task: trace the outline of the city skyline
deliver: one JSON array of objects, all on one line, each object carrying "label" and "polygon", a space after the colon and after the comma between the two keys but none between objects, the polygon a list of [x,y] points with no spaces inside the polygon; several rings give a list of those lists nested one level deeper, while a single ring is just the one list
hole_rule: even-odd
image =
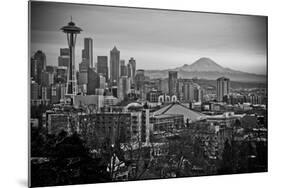
[{"label": "city skyline", "polygon": [[[39,49],[46,53],[48,65],[57,65],[57,61],[59,54],[59,49],[67,47],[65,40],[65,36],[59,31],[60,26],[68,22],[72,16],[74,22],[84,30],[77,39],[76,58],[76,67],[82,60],[83,39],[89,37],[93,39],[94,63],[97,63],[97,56],[109,56],[110,50],[115,46],[121,51],[120,55],[120,59],[125,59],[127,63],[130,57],[134,57],[138,63],[138,69],[160,69],[175,68],[187,64],[191,64],[198,59],[202,57],[209,57],[222,66],[246,72],[261,74],[266,74],[267,58],[267,32],[266,27],[267,21],[266,17],[235,15],[189,12],[171,11],[157,11],[149,9],[135,9],[115,7],[75,5],[71,4],[50,3],[46,6],[42,7],[41,2],[34,2],[31,14],[31,52],[32,54]],[[103,18],[101,23],[100,18]],[[165,16],[167,13],[169,17]]]}]

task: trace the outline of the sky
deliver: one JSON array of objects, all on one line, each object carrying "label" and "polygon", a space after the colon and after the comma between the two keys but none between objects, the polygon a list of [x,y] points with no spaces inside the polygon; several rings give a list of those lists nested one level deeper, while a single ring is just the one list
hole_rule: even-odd
[{"label": "sky", "polygon": [[71,17],[74,23],[83,30],[77,37],[75,52],[76,68],[82,59],[83,39],[90,36],[93,40],[93,46],[94,62],[98,61],[96,56],[105,55],[109,57],[110,50],[115,46],[120,50],[120,58],[128,62],[130,57],[136,58],[137,69],[163,69],[180,67],[185,64],[191,64],[201,57],[209,57],[221,66],[241,71],[258,74],[266,74],[267,70],[267,18],[260,16],[253,16],[177,11],[158,10],[100,6],[42,2],[32,2],[30,11],[31,51],[32,56],[37,50],[41,50],[46,54],[47,60],[47,65],[58,65],[59,48],[67,48],[66,35],[59,29],[63,26],[67,25]]}]

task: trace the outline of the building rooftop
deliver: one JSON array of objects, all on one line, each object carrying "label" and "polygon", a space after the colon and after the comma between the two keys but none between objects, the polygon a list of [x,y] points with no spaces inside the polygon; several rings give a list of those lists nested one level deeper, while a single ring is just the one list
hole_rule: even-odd
[{"label": "building rooftop", "polygon": [[169,114],[163,113],[165,114],[159,114],[152,117],[159,118],[163,118],[174,117],[181,116],[181,117],[184,115],[180,114]]},{"label": "building rooftop", "polygon": [[143,108],[143,107],[140,103],[134,102],[130,103],[126,106],[127,109],[132,108]]},{"label": "building rooftop", "polygon": [[182,115],[184,116],[184,120],[185,122],[188,118],[190,122],[192,122],[197,121],[205,118],[207,116],[203,114],[192,110],[188,108],[184,105],[180,103],[172,103],[154,112],[154,115],[167,114],[175,114]]}]

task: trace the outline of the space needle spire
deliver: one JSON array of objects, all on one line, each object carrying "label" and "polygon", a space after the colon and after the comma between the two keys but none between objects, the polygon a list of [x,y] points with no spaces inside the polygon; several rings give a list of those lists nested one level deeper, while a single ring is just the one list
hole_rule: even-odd
[{"label": "space needle spire", "polygon": [[74,98],[74,97],[77,93],[77,86],[75,68],[75,45],[77,36],[82,30],[81,28],[77,27],[73,21],[72,22],[72,17],[71,15],[71,20],[68,24],[68,25],[62,27],[61,29],[67,36],[67,40],[69,48],[70,54],[70,59],[68,67],[67,83],[66,88],[66,92],[65,94],[66,98],[70,98],[71,100],[71,105],[73,104]]}]

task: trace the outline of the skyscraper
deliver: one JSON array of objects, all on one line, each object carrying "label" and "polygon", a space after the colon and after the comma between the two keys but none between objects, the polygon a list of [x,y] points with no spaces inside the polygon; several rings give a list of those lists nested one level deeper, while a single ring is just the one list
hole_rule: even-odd
[{"label": "skyscraper", "polygon": [[120,77],[123,76],[127,76],[127,66],[125,64],[125,60],[120,60]]},{"label": "skyscraper", "polygon": [[79,72],[88,71],[88,68],[90,68],[89,65],[90,64],[86,61],[82,61],[79,65]]},{"label": "skyscraper", "polygon": [[169,71],[168,85],[169,91],[169,95],[176,95],[177,93],[177,71]]},{"label": "skyscraper", "polygon": [[30,94],[31,100],[37,100],[39,97],[39,86],[35,81],[31,81]]},{"label": "skyscraper", "polygon": [[183,85],[183,100],[186,102],[202,102],[202,91],[201,87],[197,84],[192,82],[185,82]]},{"label": "skyscraper", "polygon": [[[35,73],[36,77],[35,81],[40,85],[41,85],[42,72],[46,70],[46,57],[45,53],[41,52],[43,51],[38,50],[34,55],[32,62],[33,61],[32,65],[35,66],[32,68],[37,72]],[[36,71],[34,68],[34,67],[36,67]]]},{"label": "skyscraper", "polygon": [[194,99],[194,88],[192,84],[193,83],[185,82],[183,85],[183,100],[186,102],[192,102]]},{"label": "skyscraper", "polygon": [[132,69],[131,64],[128,63],[127,66],[127,76],[131,78],[132,78]]},{"label": "skyscraper", "polygon": [[115,45],[114,47],[110,52],[110,78],[111,82],[115,82],[114,81],[118,83],[119,79],[119,70],[120,52],[116,47]]},{"label": "skyscraper", "polygon": [[134,87],[138,90],[143,90],[144,88],[144,83],[145,79],[144,70],[142,69],[138,69],[136,73],[135,79],[135,83],[136,87]]},{"label": "skyscraper", "polygon": [[120,100],[124,100],[127,95],[130,91],[130,78],[129,78],[126,76],[121,76],[118,84],[118,97]]},{"label": "skyscraper", "polygon": [[57,67],[56,72],[55,82],[58,83],[66,83],[67,81],[67,77],[68,73],[67,75],[68,70],[67,67],[62,66],[58,66],[60,67]]},{"label": "skyscraper", "polygon": [[85,59],[79,64],[78,81],[78,89],[80,93],[86,94],[87,92],[88,76],[89,67],[89,63],[85,61]]},{"label": "skyscraper", "polygon": [[93,67],[93,39],[91,38],[84,38],[84,49],[82,51],[82,60],[84,60],[89,63],[89,65],[92,69]]},{"label": "skyscraper", "polygon": [[105,77],[101,74],[99,74],[99,88],[101,89],[105,89],[106,87],[106,81]]},{"label": "skyscraper", "polygon": [[107,82],[108,80],[108,57],[106,56],[97,56],[97,71],[98,73],[103,75],[105,78]]},{"label": "skyscraper", "polygon": [[132,56],[129,61],[129,63],[131,66],[130,65],[131,69],[131,72],[132,82],[135,83],[136,69],[136,61]]},{"label": "skyscraper", "polygon": [[31,67],[30,65],[31,68],[30,73],[31,71],[31,76],[32,80],[36,81],[37,79],[38,81],[37,68],[37,60],[35,60],[32,56],[31,61]]},{"label": "skyscraper", "polygon": [[60,56],[58,58],[58,66],[62,66],[67,67],[69,66],[70,57],[70,53],[69,48],[61,48],[60,51]]},{"label": "skyscraper", "polygon": [[230,79],[225,77],[221,77],[217,79],[217,101],[221,101],[219,102],[223,101],[223,98],[224,96],[229,94],[230,90]]},{"label": "skyscraper", "polygon": [[88,71],[88,76],[87,91],[87,95],[94,95],[95,93],[96,88],[99,88],[100,79],[98,78],[100,78],[98,73],[95,72],[93,68],[89,68]]},{"label": "skyscraper", "polygon": [[195,90],[194,88],[194,101],[197,102],[202,102],[203,95],[201,87],[197,84],[195,82],[194,86]]}]

